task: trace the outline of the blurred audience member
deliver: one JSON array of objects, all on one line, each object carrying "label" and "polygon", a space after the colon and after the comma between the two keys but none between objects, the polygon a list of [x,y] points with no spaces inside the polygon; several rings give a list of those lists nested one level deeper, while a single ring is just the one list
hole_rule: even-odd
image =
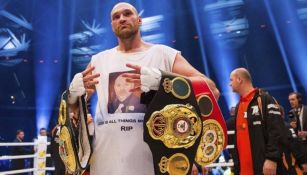
[{"label": "blurred audience member", "polygon": [[[15,146],[13,147],[12,148],[12,155],[19,155],[32,154],[33,152],[26,148],[27,147],[21,146]],[[26,169],[25,168],[25,160],[23,159],[12,159],[12,170]],[[16,133],[16,137],[14,141],[12,142],[16,143],[20,143],[23,142],[24,138],[25,135],[23,130],[17,130]]]},{"label": "blurred audience member", "polygon": [[[290,105],[292,109],[290,110],[288,114],[289,114],[290,125],[294,130],[295,134],[293,135],[297,135],[298,145],[296,149],[296,150],[300,151],[298,155],[297,161],[301,164],[306,164],[302,166],[306,166],[307,160],[307,106],[303,105],[302,95],[298,92],[293,92],[289,94],[288,98]],[[304,173],[304,175],[307,175],[307,173]]]},{"label": "blurred audience member", "polygon": [[[51,142],[51,139],[49,134],[48,133],[47,129],[45,128],[41,128],[39,132],[39,135],[42,136],[46,136],[47,138],[47,142]],[[52,167],[53,165],[51,157],[47,157],[46,160],[46,167]],[[47,145],[47,154],[50,154],[51,152],[51,145]],[[49,172],[46,174],[50,174],[50,172]]]}]

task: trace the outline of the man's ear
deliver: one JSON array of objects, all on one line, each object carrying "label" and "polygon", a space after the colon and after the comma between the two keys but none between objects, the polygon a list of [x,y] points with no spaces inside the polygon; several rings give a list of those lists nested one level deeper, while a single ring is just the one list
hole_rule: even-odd
[{"label": "man's ear", "polygon": [[142,25],[142,19],[139,15],[138,20],[139,25]]},{"label": "man's ear", "polygon": [[237,79],[237,82],[241,84],[242,82],[242,80],[239,76]]}]

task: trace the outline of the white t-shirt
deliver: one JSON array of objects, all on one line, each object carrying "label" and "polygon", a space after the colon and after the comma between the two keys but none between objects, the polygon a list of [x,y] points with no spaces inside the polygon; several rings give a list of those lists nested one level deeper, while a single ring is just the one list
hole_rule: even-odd
[{"label": "white t-shirt", "polygon": [[133,70],[125,66],[129,63],[141,66],[152,67],[171,72],[176,55],[179,51],[163,45],[153,45],[148,50],[134,53],[123,53],[114,48],[100,53],[92,57],[91,63],[95,68],[94,73],[100,73],[99,83],[96,87],[98,98],[96,112],[94,146],[94,150],[91,165],[91,175],[154,175],[152,155],[148,145],[143,140],[143,122],[145,107],[139,103],[140,93],[130,93],[131,84],[124,82],[121,73]]}]

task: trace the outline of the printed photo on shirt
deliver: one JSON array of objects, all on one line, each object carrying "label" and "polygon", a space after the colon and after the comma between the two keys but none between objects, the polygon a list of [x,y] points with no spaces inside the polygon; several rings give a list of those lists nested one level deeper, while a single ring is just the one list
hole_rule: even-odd
[{"label": "printed photo on shirt", "polygon": [[141,92],[130,92],[130,90],[134,88],[134,84],[132,83],[126,82],[126,78],[125,78],[121,75],[124,73],[130,73],[133,71],[129,71],[125,72],[118,72],[110,73],[109,76],[109,90],[108,109],[108,113],[143,113],[145,112],[145,105],[141,104],[140,103],[140,96]]}]

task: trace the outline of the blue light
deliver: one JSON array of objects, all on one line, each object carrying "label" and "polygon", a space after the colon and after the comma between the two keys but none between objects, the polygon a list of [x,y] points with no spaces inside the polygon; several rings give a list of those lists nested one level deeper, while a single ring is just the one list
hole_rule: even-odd
[{"label": "blue light", "polygon": [[[292,74],[290,66],[289,67],[288,57],[286,53],[286,49],[282,40],[278,25],[276,24],[276,20],[273,13],[270,5],[268,1],[264,0],[265,6],[269,15],[270,21],[272,25],[276,39],[282,55],[282,58],[284,62],[291,84],[292,88],[295,91],[297,91],[297,87]],[[281,3],[283,2],[279,2]],[[281,5],[283,4],[279,4]]]},{"label": "blue light", "polygon": [[210,77],[209,66],[208,68],[208,63],[205,51],[205,45],[203,41],[203,36],[202,32],[203,33],[201,29],[200,20],[198,17],[197,11],[197,7],[195,3],[195,1],[190,1],[191,5],[192,5],[192,9],[194,18],[194,23],[195,21],[198,36],[200,39],[198,40],[201,50],[201,54],[204,67],[204,69],[206,76]]},{"label": "blue light", "polygon": [[[35,11],[34,15],[41,16],[43,19],[33,24],[33,28],[37,30],[43,32],[37,32],[33,34],[34,41],[37,42],[33,46],[33,55],[34,63],[35,75],[36,116],[36,120],[37,132],[42,127],[48,128],[51,117],[56,118],[58,114],[52,113],[55,105],[56,99],[59,99],[61,97],[60,86],[63,80],[66,78],[63,73],[65,71],[64,67],[64,63],[65,63],[63,54],[64,46],[64,32],[62,32],[64,18],[61,12],[62,8],[62,1],[50,2],[49,3],[37,1],[36,5],[40,7]],[[61,60],[56,64],[54,63],[54,59]]]},{"label": "blue light", "polygon": [[238,95],[232,92],[229,83],[229,78],[231,71],[238,67],[239,67],[239,56],[236,52],[236,50],[242,47],[246,43],[247,37],[249,33],[249,26],[247,18],[245,16],[244,7],[243,9],[244,3],[242,0],[233,0],[229,1],[216,1],[213,3],[208,3],[204,4],[203,8],[204,18],[204,28],[208,30],[208,45],[207,49],[214,66],[212,68],[214,72],[219,86],[218,86],[221,90],[221,95],[225,98],[228,108],[229,109],[237,104],[238,100]]},{"label": "blue light", "polygon": [[[45,112],[41,111],[40,110],[40,114],[37,114],[36,119],[37,117],[37,134],[39,134],[39,129],[42,128],[48,128],[49,120],[47,120],[51,117],[43,113]],[[48,113],[47,110],[46,113]]]}]

